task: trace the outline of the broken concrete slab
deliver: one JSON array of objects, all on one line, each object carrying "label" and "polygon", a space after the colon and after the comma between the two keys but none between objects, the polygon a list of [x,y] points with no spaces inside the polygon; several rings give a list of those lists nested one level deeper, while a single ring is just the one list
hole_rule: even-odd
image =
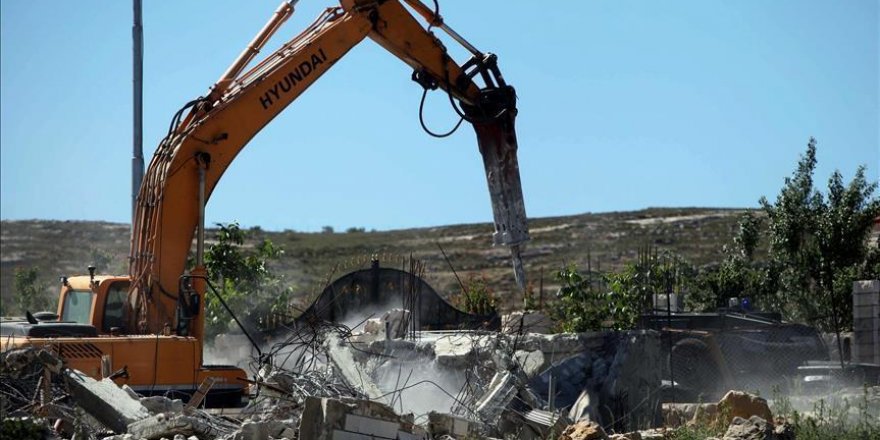
[{"label": "broken concrete slab", "polygon": [[231,434],[238,429],[238,425],[218,418],[212,418],[203,413],[196,411],[189,411],[189,414],[162,413],[134,422],[127,427],[129,433],[139,439],[156,440],[166,437],[173,437],[178,434],[186,436],[194,435],[204,440],[210,440]]},{"label": "broken concrete slab", "polygon": [[77,405],[116,433],[124,433],[130,424],[150,416],[148,409],[139,401],[115,384],[112,380],[106,379],[98,381],[77,370],[68,370],[64,372],[64,376]]},{"label": "broken concrete slab", "polygon": [[299,424],[299,439],[332,440],[390,439],[413,440],[422,439],[426,433],[414,425],[412,417],[399,416],[387,405],[369,400],[320,398],[307,397]]},{"label": "broken concrete slab", "polygon": [[452,368],[465,368],[472,363],[475,358],[475,351],[476,339],[470,335],[448,335],[438,339],[434,344],[434,350],[435,358],[439,364]]},{"label": "broken concrete slab", "polygon": [[514,355],[514,359],[528,378],[532,378],[538,374],[544,369],[546,364],[544,355],[541,351],[535,350],[536,351],[517,350]]},{"label": "broken concrete slab", "polygon": [[181,399],[172,399],[162,396],[151,396],[147,397],[140,398],[140,403],[145,407],[146,407],[151,414],[166,413],[179,413],[183,411],[184,405]]},{"label": "broken concrete slab", "polygon": [[451,436],[456,438],[469,436],[474,438],[478,436],[477,423],[459,416],[431,411],[428,414],[428,422],[427,426],[428,432],[433,438],[439,438],[443,436]]},{"label": "broken concrete slab", "polygon": [[292,426],[284,422],[272,420],[260,421],[246,420],[236,432],[231,435],[226,437],[227,440],[265,440],[287,438],[293,438],[296,434]]},{"label": "broken concrete slab", "polygon": [[571,419],[565,414],[560,412],[554,412],[537,409],[532,409],[523,414],[523,420],[539,433],[541,438],[549,438],[561,432],[572,423]]},{"label": "broken concrete slab", "polygon": [[569,419],[576,422],[583,421],[598,420],[598,413],[597,406],[598,398],[588,389],[583,389],[578,397],[571,406],[568,413]]},{"label": "broken concrete slab", "polygon": [[503,412],[508,406],[517,394],[517,389],[515,381],[515,376],[509,372],[499,372],[494,375],[492,380],[487,388],[487,392],[476,402],[476,411],[480,416],[483,421],[491,425],[497,422]]},{"label": "broken concrete slab", "polygon": [[349,386],[359,390],[371,399],[384,403],[389,403],[388,398],[373,382],[368,372],[362,371],[359,365],[355,360],[350,348],[342,343],[336,335],[329,335],[325,343],[330,360],[334,367],[341,375]]}]

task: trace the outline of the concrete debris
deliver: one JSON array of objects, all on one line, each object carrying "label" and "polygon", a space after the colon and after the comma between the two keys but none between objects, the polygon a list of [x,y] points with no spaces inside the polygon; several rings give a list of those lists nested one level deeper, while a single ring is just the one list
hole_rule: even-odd
[{"label": "concrete debris", "polygon": [[477,344],[480,344],[468,335],[459,334],[443,336],[437,339],[433,346],[435,358],[439,364],[451,368],[465,368],[473,363],[476,359]]},{"label": "concrete debris", "polygon": [[584,389],[579,396],[571,406],[568,415],[571,420],[576,421],[585,421],[596,420],[598,416],[595,403],[597,398],[588,389]]},{"label": "concrete debris", "polygon": [[299,427],[299,435],[301,439],[330,440],[390,439],[411,440],[423,439],[425,434],[414,425],[412,416],[399,416],[388,406],[380,403],[363,400],[346,399],[310,398],[306,399]]},{"label": "concrete debris", "polygon": [[385,396],[373,382],[368,373],[361,370],[358,363],[355,360],[350,348],[336,337],[332,335],[327,337],[328,354],[335,368],[349,385],[356,388],[370,398],[385,402]]},{"label": "concrete debris", "polygon": [[432,411],[428,413],[428,422],[427,429],[429,434],[435,438],[445,437],[444,436],[453,438],[462,437],[475,437],[479,434],[475,423],[465,418],[449,414],[443,414]]},{"label": "concrete debris", "polygon": [[166,413],[170,412],[175,413],[181,413],[184,409],[184,405],[181,399],[172,399],[162,396],[152,396],[140,398],[140,402],[151,414]]},{"label": "concrete debris", "polygon": [[[486,438],[585,440],[646,440],[668,438],[670,431],[650,428],[663,425],[671,429],[691,423],[709,423],[725,432],[724,440],[794,440],[790,426],[773,418],[765,399],[737,391],[728,392],[717,404],[660,404],[662,351],[659,333],[651,331],[615,331],[552,335],[539,333],[525,323],[536,324],[539,314],[528,313],[506,317],[504,332],[450,331],[411,331],[411,312],[394,308],[375,320],[361,319],[357,331],[342,324],[322,322],[288,330],[263,349],[263,356],[253,359],[253,393],[247,406],[222,415],[164,396],[143,396],[110,380],[95,380],[66,366],[52,351],[33,348],[7,351],[0,356],[1,393],[4,417],[35,416],[60,421],[47,430],[67,438],[109,438],[115,440],[161,440],[400,439],[404,440]],[[226,336],[224,345],[235,339]]]},{"label": "concrete debris", "polygon": [[509,372],[500,372],[495,374],[487,389],[487,391],[476,403],[476,411],[482,420],[489,424],[493,424],[497,422],[502,412],[513,400],[517,393],[514,375]]},{"label": "concrete debris", "polygon": [[76,370],[67,370],[63,373],[69,387],[71,396],[75,399],[77,405],[100,422],[117,433],[124,433],[130,424],[150,416],[149,410],[139,401],[133,398],[109,379],[105,379],[98,381]]},{"label": "concrete debris", "polygon": [[543,353],[538,350],[531,351],[521,350],[517,350],[514,355],[514,360],[521,368],[523,372],[528,378],[532,378],[540,373],[544,367],[546,362]]},{"label": "concrete debris", "polygon": [[137,421],[129,425],[127,431],[138,439],[156,440],[177,435],[190,436],[194,435],[201,439],[211,440],[231,434],[236,430],[237,425],[218,418],[211,417],[204,413],[194,411],[188,414],[160,413],[142,420]]},{"label": "concrete debris", "polygon": [[525,422],[538,434],[539,438],[548,438],[562,431],[573,422],[565,414],[558,412],[554,412],[537,409],[533,409],[528,411],[522,416]]}]

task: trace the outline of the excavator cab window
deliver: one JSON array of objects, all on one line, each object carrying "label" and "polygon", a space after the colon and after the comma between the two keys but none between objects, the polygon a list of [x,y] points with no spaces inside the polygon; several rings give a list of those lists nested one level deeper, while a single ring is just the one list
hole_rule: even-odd
[{"label": "excavator cab window", "polygon": [[106,333],[110,333],[112,328],[123,328],[125,324],[125,315],[124,317],[125,304],[130,284],[129,282],[115,282],[109,286],[105,300],[102,324],[102,331]]},{"label": "excavator cab window", "polygon": [[75,322],[83,324],[90,324],[90,315],[92,303],[95,295],[91,290],[69,290],[66,294],[64,300],[64,305],[61,320],[69,322]]}]

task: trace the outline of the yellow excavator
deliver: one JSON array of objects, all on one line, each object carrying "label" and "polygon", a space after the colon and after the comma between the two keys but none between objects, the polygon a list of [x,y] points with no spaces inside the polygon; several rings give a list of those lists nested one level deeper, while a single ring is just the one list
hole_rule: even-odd
[{"label": "yellow excavator", "polygon": [[[474,127],[486,174],[494,217],[494,243],[511,247],[515,278],[521,288],[526,284],[519,247],[529,239],[517,158],[515,90],[501,76],[495,55],[480,51],[448,26],[435,10],[417,0],[341,0],[340,6],[328,8],[305,30],[247,70],[267,41],[293,13],[297,0],[286,0],[205,96],[190,101],[174,115],[167,134],[156,149],[143,180],[136,200],[128,276],[97,275],[91,267],[88,276],[63,277],[57,315],[48,319],[45,314],[28,315],[28,322],[3,322],[3,351],[28,345],[49,346],[71,366],[97,378],[107,376],[144,394],[194,393],[205,380],[214,382],[206,399],[207,406],[230,406],[239,402],[247,390],[246,372],[231,366],[204,365],[202,356],[205,294],[211,286],[204,267],[205,206],[215,186],[237,154],[265,126],[357,44],[368,37],[413,68],[412,79],[427,92],[439,88],[462,119]],[[432,31],[440,29],[469,52],[470,58],[459,65]],[[186,265],[194,237],[196,241],[195,266],[189,271]]]}]

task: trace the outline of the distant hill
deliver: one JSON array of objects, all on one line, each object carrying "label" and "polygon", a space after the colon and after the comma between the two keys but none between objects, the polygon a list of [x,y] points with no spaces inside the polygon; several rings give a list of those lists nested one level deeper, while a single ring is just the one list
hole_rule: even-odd
[{"label": "distant hill", "polygon": [[[520,295],[504,295],[515,290],[507,248],[491,246],[492,225],[484,223],[374,232],[325,233],[275,232],[251,228],[249,245],[267,237],[284,250],[284,255],[274,269],[301,292],[301,302],[322,289],[330,281],[352,270],[368,266],[370,255],[377,254],[385,267],[402,267],[402,258],[415,257],[426,264],[426,280],[441,294],[448,295],[458,291],[456,280],[436,244],[442,245],[459,277],[484,276],[495,292],[505,299],[505,309],[522,301]],[[722,245],[729,243],[737,227],[737,216],[744,210],[705,208],[651,208],[639,211],[590,214],[530,219],[531,240],[523,255],[529,279],[537,286],[543,273],[545,291],[553,292],[552,273],[568,262],[584,267],[590,254],[594,265],[603,270],[615,269],[636,258],[638,249],[647,245],[676,252],[697,265],[720,261]],[[129,225],[90,221],[29,220],[25,221],[1,221],[0,226],[0,291],[3,303],[13,299],[13,272],[16,267],[37,267],[52,296],[57,294],[58,276],[85,274],[88,264],[95,264],[102,273],[126,274],[129,242]]]}]

